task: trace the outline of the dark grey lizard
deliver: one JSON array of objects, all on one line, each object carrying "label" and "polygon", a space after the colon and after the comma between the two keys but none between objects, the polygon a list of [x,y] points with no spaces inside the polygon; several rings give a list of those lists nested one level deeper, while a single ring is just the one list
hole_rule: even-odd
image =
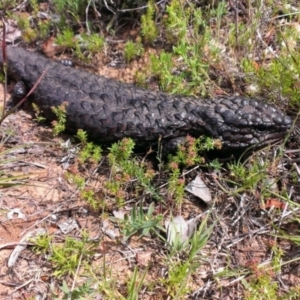
[{"label": "dark grey lizard", "polygon": [[[7,50],[8,62],[8,75],[18,81],[23,81],[29,90],[37,82],[43,71],[47,70],[44,77],[33,92],[33,100],[44,113],[46,117],[52,118],[51,107],[60,105],[66,101],[67,126],[68,130],[73,132],[80,128],[88,132],[90,137],[99,142],[113,142],[125,137],[131,137],[139,143],[150,141],[156,141],[161,137],[165,139],[181,138],[187,135],[197,137],[204,134],[221,139],[225,148],[242,148],[252,146],[262,146],[282,139],[287,133],[292,123],[291,118],[272,105],[255,100],[237,96],[223,96],[213,99],[203,99],[172,95],[144,89],[100,76],[52,61],[39,54],[30,52],[21,48],[9,46]],[[0,65],[3,61],[1,48]]]}]

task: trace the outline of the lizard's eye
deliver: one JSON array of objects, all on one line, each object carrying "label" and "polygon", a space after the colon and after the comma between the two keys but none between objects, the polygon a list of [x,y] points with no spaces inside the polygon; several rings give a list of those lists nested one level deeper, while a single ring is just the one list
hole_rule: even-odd
[{"label": "lizard's eye", "polygon": [[258,131],[263,132],[267,130],[267,127],[263,125],[259,125],[257,128]]}]

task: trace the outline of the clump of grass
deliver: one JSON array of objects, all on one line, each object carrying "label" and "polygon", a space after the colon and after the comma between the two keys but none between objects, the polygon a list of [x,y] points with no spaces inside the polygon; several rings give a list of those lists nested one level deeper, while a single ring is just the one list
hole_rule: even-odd
[{"label": "clump of grass", "polygon": [[53,3],[54,8],[56,12],[59,16],[60,20],[58,24],[60,29],[66,28],[67,27],[67,23],[76,24],[80,25],[80,19],[84,17],[86,8],[88,4],[88,0],[54,0]]},{"label": "clump of grass", "polygon": [[69,28],[67,28],[63,30],[62,33],[58,34],[56,38],[56,43],[59,45],[63,45],[64,47],[72,49],[72,48],[76,48],[76,40],[75,40],[73,31]]},{"label": "clump of grass", "polygon": [[137,71],[134,76],[135,85],[143,88],[147,88],[148,87],[147,80],[147,73],[143,71]]},{"label": "clump of grass", "polygon": [[158,29],[157,27],[154,19],[155,15],[155,5],[153,0],[149,0],[147,9],[146,14],[144,14],[141,18],[141,29],[142,35],[145,41],[145,42],[150,43],[154,42],[158,35]]},{"label": "clump of grass", "polygon": [[137,183],[134,188],[137,194],[142,191],[151,195],[156,195],[155,189],[151,183],[155,175],[154,170],[150,166],[140,162],[132,157],[133,151],[135,144],[133,140],[128,138],[125,138],[118,143],[113,144],[108,155],[109,162],[111,166],[111,179],[106,185],[110,192],[116,195],[117,201],[121,206],[124,201],[125,190],[121,187],[127,184],[132,180],[137,180]]},{"label": "clump of grass", "polygon": [[[9,171],[10,168],[8,167],[12,162],[17,161],[17,158],[9,158],[9,154],[10,152],[18,149],[18,148],[22,148],[26,147],[24,145],[20,145],[11,149],[3,150],[4,148],[4,143],[0,141],[0,190],[15,186],[24,185],[26,179],[28,178],[28,174],[20,175],[15,175],[11,170]],[[12,153],[11,156],[13,157]]]},{"label": "clump of grass", "polygon": [[42,111],[41,110],[35,103],[32,103],[32,107],[34,112],[35,112],[35,117],[36,117],[35,119],[36,121],[41,123],[46,121],[46,118],[42,115]]},{"label": "clump of grass", "polygon": [[17,2],[16,0],[10,1],[12,0],[4,0],[2,1],[1,1],[0,5],[0,9],[4,10],[4,11],[8,10],[9,7],[15,7]]},{"label": "clump of grass", "polygon": [[93,163],[96,164],[101,160],[102,156],[102,150],[101,146],[97,145],[96,144],[92,142],[88,142],[87,136],[86,132],[82,130],[78,130],[77,134],[77,138],[78,138],[81,144],[81,150],[80,150],[78,158],[81,163],[85,163],[88,161]]},{"label": "clump of grass", "polygon": [[268,265],[260,264],[260,265],[256,262],[249,262],[248,267],[251,272],[250,277],[242,281],[246,289],[245,294],[245,300],[260,300],[267,299],[271,300],[276,299],[280,299],[284,300],[291,299],[297,299],[299,295],[299,287],[290,290],[290,291],[283,293],[279,293],[279,287],[278,282],[274,279],[276,278],[276,274],[280,274],[282,265],[283,257],[284,253],[281,247],[274,241],[270,241],[270,246],[272,254],[272,259]]},{"label": "clump of grass", "polygon": [[190,167],[197,164],[202,164],[206,163],[203,157],[201,157],[201,152],[211,150],[216,148],[216,142],[210,138],[202,139],[203,138],[196,139],[188,135],[184,144],[179,146],[176,155],[169,155],[168,159],[169,163],[168,165],[168,169],[170,173],[168,181],[168,189],[170,196],[174,198],[176,204],[180,205],[182,202],[184,194],[185,183],[184,179],[180,177],[182,167]]},{"label": "clump of grass", "polygon": [[57,119],[58,120],[52,121],[53,129],[53,133],[55,136],[65,131],[66,127],[66,107],[67,103],[63,103],[63,104],[57,107],[53,107],[51,108]]},{"label": "clump of grass", "polygon": [[271,91],[267,96],[275,102],[276,102],[279,95],[285,99],[289,99],[291,105],[299,106],[299,99],[296,87],[299,83],[300,66],[298,62],[300,58],[299,52],[295,51],[291,51],[293,52],[282,54],[274,59],[269,63],[265,65],[260,65],[254,64],[251,60],[247,59],[243,59],[242,64],[244,71],[248,74],[249,83],[253,84],[253,81],[260,91],[264,90]]},{"label": "clump of grass", "polygon": [[219,52],[212,42],[212,34],[206,29],[207,25],[200,9],[195,8],[194,4],[182,4],[182,1],[176,0],[172,0],[166,9],[168,13],[164,23],[167,39],[174,45],[171,52],[162,51],[159,55],[151,55],[150,59],[152,74],[158,78],[161,89],[167,92],[186,95],[197,94],[204,96],[209,95],[207,87],[210,80],[208,73],[210,66],[204,54],[204,50],[209,54],[211,63],[219,61]]},{"label": "clump of grass", "polygon": [[98,34],[94,33],[90,34],[84,34],[86,33],[81,34],[80,38],[75,37],[73,31],[69,28],[67,28],[57,35],[56,39],[56,43],[68,49],[74,49],[74,55],[79,59],[85,61],[89,59],[84,55],[84,51],[88,51],[91,54],[95,54],[102,50],[104,46],[105,42],[103,37]]},{"label": "clump of grass", "polygon": [[82,48],[83,48],[89,51],[93,54],[99,53],[99,51],[101,51],[104,46],[105,42],[103,37],[98,34],[97,34],[94,33],[89,35],[85,34],[80,37],[83,39],[82,44]]},{"label": "clump of grass", "polygon": [[124,52],[125,61],[130,62],[138,57],[142,56],[144,52],[144,49],[141,43],[142,42],[137,42],[129,41],[125,43]]},{"label": "clump of grass", "polygon": [[39,36],[37,30],[33,30],[35,29],[31,28],[30,21],[28,17],[21,17],[16,19],[19,27],[22,31],[22,36],[23,40],[27,43],[30,43],[36,40],[37,40],[38,36]]},{"label": "clump of grass", "polygon": [[[52,298],[55,300],[59,300],[63,299],[70,300],[76,300],[91,299],[92,295],[95,290],[91,287],[92,283],[90,279],[88,281],[78,285],[74,288],[69,288],[65,280],[59,288],[63,293],[63,296],[58,298],[56,297]],[[54,296],[57,293],[53,292]]]},{"label": "clump of grass", "polygon": [[97,244],[89,240],[89,234],[82,230],[81,239],[77,239],[70,237],[66,237],[64,242],[60,244],[55,244],[51,237],[42,235],[38,237],[33,241],[34,245],[34,251],[37,253],[47,253],[48,260],[52,262],[53,274],[54,276],[61,277],[68,274],[69,275],[73,274],[74,275],[83,262],[87,263],[89,259],[88,258],[95,253],[94,251]]},{"label": "clump of grass", "polygon": [[266,177],[266,171],[269,165],[265,164],[261,164],[258,160],[254,160],[253,163],[243,163],[240,161],[233,163],[229,165],[230,175],[234,183],[240,186],[240,189],[238,189],[234,192],[240,193],[238,192],[249,190],[253,192],[256,190],[260,183],[262,183]]},{"label": "clump of grass", "polygon": [[32,239],[33,244],[33,251],[38,254],[45,254],[50,250],[52,242],[53,242],[53,236],[47,235],[39,235]]},{"label": "clump of grass", "polygon": [[[169,267],[168,274],[166,279],[161,280],[162,284],[166,287],[168,295],[172,297],[172,299],[179,299],[188,293],[190,289],[189,286],[192,275],[194,274],[201,264],[201,259],[198,255],[202,249],[206,246],[212,232],[214,226],[208,226],[208,215],[201,223],[198,229],[186,242],[181,244],[181,248],[177,248],[171,249],[170,254],[168,255],[166,263]],[[181,259],[182,255],[186,259]],[[177,242],[176,245],[180,245]]]},{"label": "clump of grass", "polygon": [[124,220],[113,218],[113,220],[117,221],[120,226],[123,237],[125,242],[132,236],[137,234],[141,237],[144,236],[148,236],[152,233],[154,237],[155,236],[161,237],[161,232],[165,231],[162,225],[163,215],[154,215],[154,205],[152,202],[146,213],[142,205],[138,207],[134,206],[131,210],[130,215],[125,215]]}]

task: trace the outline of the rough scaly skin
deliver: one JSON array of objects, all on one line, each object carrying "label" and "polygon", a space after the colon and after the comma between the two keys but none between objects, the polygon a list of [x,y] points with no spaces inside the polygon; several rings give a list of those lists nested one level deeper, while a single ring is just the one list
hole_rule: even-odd
[{"label": "rough scaly skin", "polygon": [[[8,75],[18,81],[23,81],[29,90],[37,82],[43,71],[47,70],[43,78],[33,93],[33,101],[37,104],[47,117],[52,118],[51,107],[60,105],[66,101],[67,127],[70,132],[80,128],[88,132],[90,137],[100,142],[112,142],[125,137],[131,137],[139,143],[150,141],[157,141],[159,137],[166,139],[178,138],[190,135],[197,137],[203,134],[222,139],[225,148],[242,148],[252,146],[262,146],[281,139],[285,136],[292,123],[291,119],[282,112],[273,106],[259,101],[238,96],[222,97],[214,99],[203,99],[171,95],[160,92],[147,90],[70,67],[61,64],[50,60],[37,53],[33,53],[18,47],[7,47],[8,65]],[[0,65],[3,61],[1,48]]]}]

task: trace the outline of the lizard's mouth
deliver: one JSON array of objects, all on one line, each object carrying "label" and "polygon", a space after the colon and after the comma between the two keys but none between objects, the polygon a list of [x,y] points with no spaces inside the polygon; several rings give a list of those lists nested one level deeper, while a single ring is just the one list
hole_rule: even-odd
[{"label": "lizard's mouth", "polygon": [[224,147],[229,148],[245,148],[249,147],[260,148],[271,144],[276,143],[284,139],[289,133],[292,124],[292,120],[288,117],[286,125],[274,129],[274,127],[271,132],[269,128],[266,127],[263,131],[254,128],[250,129],[248,127],[248,131],[243,134],[243,129],[241,133],[235,132],[230,135],[226,135],[223,141]]}]

